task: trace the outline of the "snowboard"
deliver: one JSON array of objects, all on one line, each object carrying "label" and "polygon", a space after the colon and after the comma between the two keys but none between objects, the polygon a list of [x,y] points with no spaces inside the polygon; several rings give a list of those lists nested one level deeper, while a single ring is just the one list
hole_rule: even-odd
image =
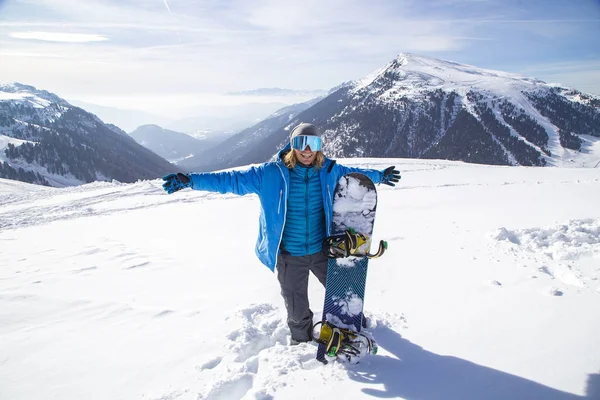
[{"label": "snowboard", "polygon": [[[377,205],[377,192],[374,184],[365,174],[355,173],[349,173],[340,178],[333,195],[333,214],[331,235],[343,235],[349,228],[364,235],[369,239],[359,247],[358,256],[351,256],[344,258],[329,258],[327,272],[324,303],[322,320],[341,328],[356,332],[361,332],[363,313],[363,309],[368,263],[368,258],[364,255],[369,252]],[[317,354],[317,360],[327,364],[326,344],[319,343]]]}]

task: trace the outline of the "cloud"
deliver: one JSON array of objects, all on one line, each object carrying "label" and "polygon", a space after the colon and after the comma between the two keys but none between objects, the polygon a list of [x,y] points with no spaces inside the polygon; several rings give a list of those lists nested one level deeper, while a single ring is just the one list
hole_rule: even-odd
[{"label": "cloud", "polygon": [[565,85],[584,92],[600,96],[600,59],[594,60],[571,62],[560,62],[536,64],[520,69],[519,73],[529,76],[533,76],[552,84]]},{"label": "cloud", "polygon": [[[593,39],[598,36],[597,11],[565,6],[555,13],[550,6],[531,5],[527,2],[487,0],[435,0],[424,2],[409,0],[302,0],[231,0],[225,1],[203,0],[25,0],[18,2],[7,2],[0,19],[0,74],[7,79],[33,84],[73,98],[99,96],[137,96],[158,107],[168,93],[222,93],[268,87],[311,89],[328,89],[348,80],[358,79],[380,67],[403,51],[452,60],[487,68],[518,72],[521,67],[557,61],[576,61],[585,52],[592,54],[600,49]],[[565,81],[557,68],[556,73],[535,71],[528,75],[551,81]],[[594,77],[594,72],[573,72],[583,81]],[[192,103],[190,99],[184,98],[183,103]]]},{"label": "cloud", "polygon": [[13,32],[9,34],[10,37],[18,39],[35,40],[54,42],[81,43],[90,42],[95,42],[108,41],[107,37],[101,35],[93,34],[67,33],[52,32],[31,31],[27,32]]}]

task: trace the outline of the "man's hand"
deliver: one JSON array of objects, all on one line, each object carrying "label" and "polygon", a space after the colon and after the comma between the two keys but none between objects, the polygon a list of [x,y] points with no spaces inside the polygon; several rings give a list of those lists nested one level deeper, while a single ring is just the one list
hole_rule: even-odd
[{"label": "man's hand", "polygon": [[191,181],[189,176],[182,173],[175,174],[171,174],[167,175],[162,178],[164,182],[162,186],[165,191],[169,194],[171,194],[187,187],[191,187]]},{"label": "man's hand", "polygon": [[381,183],[391,186],[395,186],[395,183],[399,182],[400,178],[401,178],[399,170],[395,170],[395,166],[390,166],[383,171],[383,178]]}]

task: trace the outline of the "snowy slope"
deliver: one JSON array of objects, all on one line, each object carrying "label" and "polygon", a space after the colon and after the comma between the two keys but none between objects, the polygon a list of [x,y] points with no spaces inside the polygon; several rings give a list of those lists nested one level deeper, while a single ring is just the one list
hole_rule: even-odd
[{"label": "snowy slope", "polygon": [[6,161],[6,155],[5,157],[4,150],[9,146],[7,145],[11,144],[17,147],[25,143],[32,143],[32,142],[24,140],[14,138],[2,135],[0,135],[0,161]]},{"label": "snowy slope", "polygon": [[[374,240],[388,239],[390,250],[370,266],[365,303],[366,312],[376,321],[372,332],[380,345],[380,354],[365,359],[357,366],[321,365],[313,359],[317,348],[309,344],[290,347],[284,307],[275,276],[254,257],[259,202],[255,196],[241,197],[186,190],[170,196],[163,193],[157,180],[132,184],[96,183],[57,190],[0,179],[0,399],[320,399],[324,398],[483,399],[570,399],[593,398],[600,393],[600,280],[600,169],[571,169],[481,166],[447,161],[384,159],[339,160],[342,164],[379,168],[395,165],[403,172],[400,187],[381,187]],[[310,296],[316,317],[320,317],[323,293],[316,280],[311,280]]]},{"label": "snowy slope", "polygon": [[0,83],[0,177],[51,186],[61,187],[102,180],[116,179],[123,182],[134,182],[139,179],[158,178],[173,167],[170,163],[138,144],[123,131],[113,125],[103,123],[98,117],[70,104],[54,94],[18,83],[8,84]]}]

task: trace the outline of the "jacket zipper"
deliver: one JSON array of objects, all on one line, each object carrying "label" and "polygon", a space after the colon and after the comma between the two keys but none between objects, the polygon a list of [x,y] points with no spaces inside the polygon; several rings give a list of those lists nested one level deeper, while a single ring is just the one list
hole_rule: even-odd
[{"label": "jacket zipper", "polygon": [[[327,192],[328,194],[327,201],[331,202],[330,204],[331,214],[332,217],[333,213],[333,207],[331,194],[329,185],[327,185]],[[330,226],[332,225],[332,221],[329,221],[329,223],[327,223],[327,217],[326,219],[326,224],[327,236],[331,236],[331,231]],[[325,210],[326,216],[328,215],[327,210]]]},{"label": "jacket zipper", "polygon": [[279,202],[278,207],[278,214],[280,213],[281,209],[281,204],[282,200],[283,190],[280,190]]},{"label": "jacket zipper", "polygon": [[[282,225],[281,228],[280,238],[277,246],[277,250],[278,252],[281,245],[283,234],[284,229],[286,221],[287,213],[287,204],[284,204],[284,213],[283,211],[284,220]],[[288,183],[285,176],[284,172],[279,164],[276,164],[279,169],[285,184],[285,196],[287,199],[288,191]]]},{"label": "jacket zipper", "polygon": [[308,191],[309,185],[309,179],[308,175],[309,171],[307,168],[306,172],[304,182],[305,180],[305,206],[306,230],[306,237],[305,244],[306,252],[308,255],[309,247],[309,215],[308,211],[309,207],[309,195]]}]

